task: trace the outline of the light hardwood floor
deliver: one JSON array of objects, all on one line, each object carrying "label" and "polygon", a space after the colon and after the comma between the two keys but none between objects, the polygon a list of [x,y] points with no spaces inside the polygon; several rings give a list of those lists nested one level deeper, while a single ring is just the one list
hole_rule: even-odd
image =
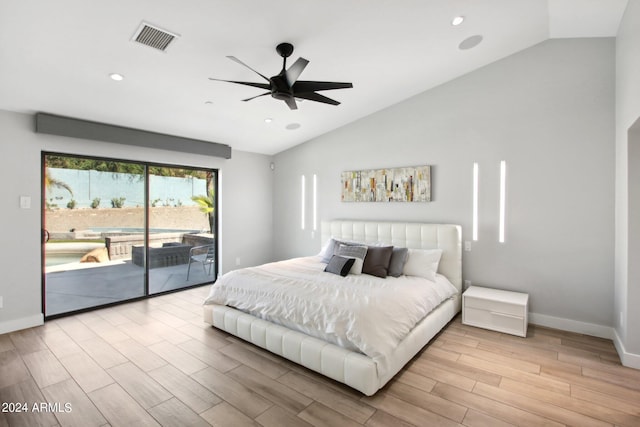
[{"label": "light hardwood floor", "polygon": [[[309,426],[505,426],[511,425],[640,426],[640,371],[622,367],[611,341],[532,326],[526,339],[461,325],[458,317],[395,378],[372,398],[366,396],[203,324],[200,307],[209,287],[203,287],[51,321],[43,326],[0,336],[0,402],[9,413],[0,411],[0,426],[53,426],[57,425],[98,426]],[[26,412],[16,412],[15,404],[27,403]]]}]

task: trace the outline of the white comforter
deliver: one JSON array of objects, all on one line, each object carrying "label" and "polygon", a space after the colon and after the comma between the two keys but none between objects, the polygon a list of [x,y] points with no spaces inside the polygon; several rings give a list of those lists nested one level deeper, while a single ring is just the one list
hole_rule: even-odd
[{"label": "white comforter", "polygon": [[348,349],[361,352],[373,358],[382,374],[387,368],[386,359],[415,325],[442,302],[457,293],[456,289],[444,276],[438,275],[435,283],[420,277],[402,276],[398,278],[388,277],[384,279],[364,274],[343,277],[323,271],[326,265],[320,262],[320,256],[293,259],[234,271],[224,274],[212,287],[205,304],[217,304],[230,306],[264,319],[327,341]]}]

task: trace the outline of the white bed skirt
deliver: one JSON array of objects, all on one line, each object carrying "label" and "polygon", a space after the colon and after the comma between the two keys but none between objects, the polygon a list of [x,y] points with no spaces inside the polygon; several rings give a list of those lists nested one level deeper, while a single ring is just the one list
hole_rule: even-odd
[{"label": "white bed skirt", "polygon": [[364,354],[347,350],[316,338],[258,318],[230,307],[213,304],[204,306],[204,321],[218,328],[321,374],[351,387],[369,396],[374,394],[402,369],[404,365],[416,355],[426,343],[430,341],[460,310],[461,305],[460,296],[456,295],[442,303],[417,325],[398,346],[389,360],[389,371],[383,376],[379,376],[375,362]]}]

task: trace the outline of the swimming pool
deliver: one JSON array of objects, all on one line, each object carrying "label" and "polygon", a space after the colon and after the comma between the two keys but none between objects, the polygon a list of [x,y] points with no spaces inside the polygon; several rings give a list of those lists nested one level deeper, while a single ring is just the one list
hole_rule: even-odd
[{"label": "swimming pool", "polygon": [[50,242],[45,244],[45,267],[55,266],[65,264],[79,262],[84,255],[94,249],[104,247],[104,243],[80,242]]},{"label": "swimming pool", "polygon": [[[99,233],[143,233],[145,229],[144,228],[126,227],[91,227],[88,231]],[[191,233],[199,233],[201,230],[187,229],[178,229],[156,228],[150,228],[148,233],[168,233],[172,232]]]},{"label": "swimming pool", "polygon": [[78,253],[73,252],[71,253],[53,253],[45,255],[45,267],[55,266],[70,263],[79,262],[82,257],[86,252]]}]

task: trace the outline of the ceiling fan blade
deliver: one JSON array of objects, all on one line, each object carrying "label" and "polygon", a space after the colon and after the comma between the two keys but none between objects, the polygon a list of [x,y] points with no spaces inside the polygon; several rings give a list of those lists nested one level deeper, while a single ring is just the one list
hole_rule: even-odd
[{"label": "ceiling fan blade", "polygon": [[237,63],[238,63],[251,70],[262,77],[264,79],[268,81],[270,80],[265,76],[254,69],[240,60],[233,56],[227,56],[227,58],[228,58]]},{"label": "ceiling fan blade", "polygon": [[333,105],[338,105],[341,103],[337,101],[322,95],[312,92],[308,92],[310,93],[299,93],[294,95],[295,97],[314,101]]},{"label": "ceiling fan blade", "polygon": [[234,81],[219,79],[213,78],[209,78],[209,80],[217,81],[226,82],[244,85],[255,87],[267,90],[271,89],[269,84],[259,83],[250,82]]},{"label": "ceiling fan blade", "polygon": [[308,65],[309,61],[301,57],[296,60],[296,62],[292,65],[291,65],[285,73],[289,86],[293,86],[296,81],[307,65]]},{"label": "ceiling fan blade", "polygon": [[296,81],[292,88],[297,97],[297,93],[313,92],[325,90],[342,89],[349,88],[353,88],[353,84],[351,83],[334,82],[314,81]]},{"label": "ceiling fan blade", "polygon": [[285,99],[286,104],[288,105],[291,110],[297,110],[297,105],[294,98],[293,97]]},{"label": "ceiling fan blade", "polygon": [[241,100],[244,101],[249,101],[254,99],[260,97],[264,96],[269,95],[272,93],[270,92],[265,92],[265,93],[255,96],[245,99]]}]

